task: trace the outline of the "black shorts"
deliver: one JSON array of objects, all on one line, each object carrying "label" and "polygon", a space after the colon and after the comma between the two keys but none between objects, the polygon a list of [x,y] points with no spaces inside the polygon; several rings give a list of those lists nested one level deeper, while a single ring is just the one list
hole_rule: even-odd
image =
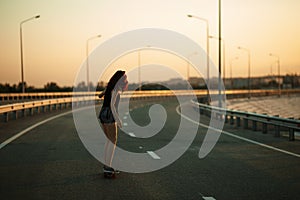
[{"label": "black shorts", "polygon": [[115,122],[115,118],[114,120],[113,114],[110,108],[111,107],[102,107],[99,114],[99,118],[101,123],[113,123]]}]

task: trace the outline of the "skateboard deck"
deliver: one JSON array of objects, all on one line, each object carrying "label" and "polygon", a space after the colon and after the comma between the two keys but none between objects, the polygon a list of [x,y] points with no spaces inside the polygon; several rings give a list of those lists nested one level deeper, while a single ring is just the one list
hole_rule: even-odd
[{"label": "skateboard deck", "polygon": [[107,170],[104,170],[103,175],[104,173],[104,178],[115,178],[115,174],[117,174],[113,171]]},{"label": "skateboard deck", "polygon": [[114,172],[110,173],[112,172],[104,172],[104,178],[115,178],[115,173]]}]

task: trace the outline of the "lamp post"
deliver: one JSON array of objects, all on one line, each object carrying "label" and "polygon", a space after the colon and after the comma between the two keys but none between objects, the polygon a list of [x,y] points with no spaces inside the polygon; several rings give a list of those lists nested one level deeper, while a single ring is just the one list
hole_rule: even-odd
[{"label": "lamp post", "polygon": [[277,55],[270,53],[269,56],[276,57],[277,59],[278,74],[278,95],[280,98],[281,94],[280,79],[280,57]]},{"label": "lamp post", "polygon": [[40,15],[35,15],[37,16],[34,16],[25,20],[21,21],[20,26],[20,45],[21,61],[21,73],[22,89],[22,93],[25,93],[25,89],[24,76],[24,71],[23,56],[23,46],[22,31],[22,25],[27,22],[32,20],[40,18]]},{"label": "lamp post", "polygon": [[[220,38],[220,39],[223,44],[223,81],[225,85],[225,77],[226,79],[225,72],[225,40],[222,38]],[[210,34],[209,38],[211,39],[215,39],[219,40],[219,38],[215,36],[211,36]]]},{"label": "lamp post", "polygon": [[141,50],[143,50],[145,48],[149,49],[153,46],[149,45],[146,45],[146,46],[139,49],[138,50],[138,77],[139,91],[143,90],[142,89],[141,74]]},{"label": "lamp post", "polygon": [[[190,60],[191,56],[196,55],[197,55],[197,52],[195,52],[193,53],[188,56],[187,67],[187,83],[189,82],[190,74]],[[189,84],[187,84],[187,88],[188,90],[189,88]]]},{"label": "lamp post", "polygon": [[141,52],[140,51],[142,50],[138,50],[138,76],[139,90],[140,92],[142,90],[141,75],[141,54],[140,56]]},{"label": "lamp post", "polygon": [[218,23],[219,27],[218,32],[218,37],[219,41],[218,48],[219,57],[218,62],[219,73],[218,78],[218,91],[219,99],[218,103],[220,108],[222,107],[222,103],[221,88],[221,59],[222,61],[221,56],[221,43],[222,33],[221,29],[222,25],[221,20],[221,0],[219,0],[218,3]]},{"label": "lamp post", "polygon": [[191,18],[195,18],[199,20],[204,21],[206,25],[206,43],[207,47],[206,45],[207,57],[207,101],[209,104],[209,89],[210,84],[209,69],[209,23],[207,19],[192,15],[188,14],[190,15],[186,15]]},{"label": "lamp post", "polygon": [[250,50],[246,48],[242,47],[239,46],[238,49],[246,51],[248,55],[248,97],[250,100],[251,96],[251,90],[250,75],[250,58],[251,60],[250,55]]},{"label": "lamp post", "polygon": [[86,45],[86,57],[87,61],[86,62],[87,66],[86,68],[87,72],[86,70],[87,78],[87,84],[88,92],[90,92],[90,88],[89,81],[90,83],[89,78],[89,42],[94,39],[102,37],[100,36],[102,35],[97,35],[92,37],[91,36],[88,40],[87,38]]},{"label": "lamp post", "polygon": [[238,59],[238,57],[235,57],[231,59],[230,62],[230,75],[231,85],[231,89],[233,89],[233,85],[232,72],[232,63],[233,61]]}]

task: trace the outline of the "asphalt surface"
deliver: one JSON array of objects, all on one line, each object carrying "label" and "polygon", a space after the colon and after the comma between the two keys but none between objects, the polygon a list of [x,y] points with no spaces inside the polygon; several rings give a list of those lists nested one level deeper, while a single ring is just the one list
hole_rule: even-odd
[{"label": "asphalt surface", "polygon": [[[264,134],[258,131],[245,130],[226,124],[224,131],[251,140],[247,141],[223,133],[212,151],[204,159],[199,159],[198,154],[206,132],[207,128],[200,126],[193,142],[186,152],[176,161],[164,168],[157,171],[146,173],[130,173],[122,172],[114,179],[104,179],[102,171],[102,164],[89,153],[80,140],[73,122],[73,115],[69,113],[53,119],[34,128],[4,147],[0,151],[0,199],[129,199],[215,199],[219,200],[234,199],[300,199],[300,157],[300,144],[298,140],[289,143],[285,137],[275,138],[272,133]],[[121,131],[119,135],[118,146],[127,150],[139,153],[160,148],[169,143],[175,135],[180,117],[176,112],[177,102],[173,101],[161,102],[167,111],[168,118],[162,131],[148,139],[133,138]],[[0,137],[1,143],[15,134],[36,123],[70,110],[65,110],[16,120],[0,124]],[[145,103],[135,102],[130,114],[137,124],[144,126],[150,122],[148,115],[149,105]],[[201,124],[208,124],[209,118],[201,115]],[[292,155],[278,150],[283,150],[295,154]],[[254,144],[250,141],[257,141],[260,144]],[[263,143],[269,146],[258,145]]]}]

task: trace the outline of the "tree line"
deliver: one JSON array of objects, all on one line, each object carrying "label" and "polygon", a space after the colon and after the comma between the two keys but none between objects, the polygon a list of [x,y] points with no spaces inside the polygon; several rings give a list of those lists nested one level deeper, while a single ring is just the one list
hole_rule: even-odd
[{"label": "tree line", "polygon": [[[82,82],[78,83],[76,87],[62,87],[57,84],[58,83],[52,82],[50,82],[46,84],[41,88],[37,88],[33,86],[29,86],[29,85],[25,83],[25,91],[28,92],[63,92],[82,91],[88,91],[88,88],[85,82]],[[141,85],[141,90],[159,90],[180,89],[186,89],[188,85],[184,84],[181,84],[171,85],[155,83],[143,83],[142,87]],[[22,91],[22,83],[20,82],[21,83],[11,85],[7,83],[3,84],[0,83],[0,93],[21,93]],[[103,91],[107,84],[101,81],[95,87],[91,82],[89,87],[91,92],[92,91]],[[131,83],[133,84],[129,84],[128,89],[131,90],[139,90],[139,84],[135,83]]]},{"label": "tree line", "polygon": [[[37,88],[33,86],[31,86],[26,83],[24,83],[26,93],[27,92],[68,92],[73,90],[73,87],[62,87],[58,86],[55,82],[49,82],[51,83],[47,83],[43,88]],[[7,83],[4,84],[0,83],[0,92],[3,93],[21,93],[22,91],[22,83],[20,82],[21,83],[11,85]]]},{"label": "tree line", "polygon": [[[28,92],[72,92],[73,90],[78,91],[88,91],[88,87],[84,81],[83,81],[74,86],[67,86],[61,87],[55,82],[49,82],[45,84],[42,88],[38,88],[28,85],[25,81],[25,91]],[[171,89],[178,90],[186,89],[188,86],[186,81],[182,80],[178,80],[174,82],[167,81],[162,83],[143,83],[140,90],[167,90]],[[277,76],[265,76],[263,77],[253,77],[251,81],[252,89],[270,89],[278,87]],[[300,88],[300,76],[296,74],[288,74],[284,76],[281,76],[282,80],[281,85],[282,88]],[[0,83],[0,93],[22,93],[22,83],[18,82],[20,83],[11,85],[7,83],[4,84]],[[242,80],[246,80],[248,78],[234,78],[233,82],[227,78],[225,82],[225,88],[238,89],[247,89],[247,85],[245,86],[236,83],[241,83]],[[207,89],[203,78],[197,78],[196,81],[189,80],[190,85],[194,89]],[[107,83],[101,81],[95,86],[90,82],[89,87],[90,91],[101,91],[105,89]],[[139,90],[140,85],[136,83],[131,83],[128,87],[129,90]],[[217,84],[217,78],[211,80],[211,84]],[[232,88],[232,82],[234,87]]]},{"label": "tree line", "polygon": [[[75,88],[77,92],[78,91],[87,91],[88,88],[84,82],[79,83],[76,87],[70,86],[64,86],[62,87],[57,84],[58,83],[53,82],[49,82],[45,84],[42,88],[38,88],[29,85],[25,82],[24,84],[26,93],[27,92],[72,92]],[[7,83],[4,84],[0,83],[0,93],[21,93],[22,91],[22,83],[20,82],[17,84],[15,84],[11,85]],[[105,84],[102,82],[100,82],[96,87],[91,84],[90,85],[90,90],[93,91],[95,90],[100,91],[104,89],[105,88]]]}]

